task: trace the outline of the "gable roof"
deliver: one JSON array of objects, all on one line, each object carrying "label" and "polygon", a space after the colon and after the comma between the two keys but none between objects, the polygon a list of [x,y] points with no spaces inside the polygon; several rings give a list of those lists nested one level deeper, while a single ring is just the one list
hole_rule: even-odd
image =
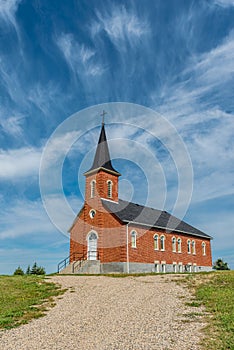
[{"label": "gable roof", "polygon": [[93,163],[92,167],[83,175],[86,175],[96,170],[103,169],[112,172],[119,176],[122,175],[114,169],[111,162],[109,150],[106,136],[104,123],[102,123],[102,126],[99,138]]},{"label": "gable roof", "polygon": [[165,211],[158,210],[153,208],[147,207],[137,204],[119,199],[119,202],[115,202],[108,200],[102,199],[102,203],[107,210],[115,215],[118,219],[124,223],[132,223],[159,229],[164,229],[168,231],[172,231],[206,238],[211,239],[212,237],[199,230]]}]

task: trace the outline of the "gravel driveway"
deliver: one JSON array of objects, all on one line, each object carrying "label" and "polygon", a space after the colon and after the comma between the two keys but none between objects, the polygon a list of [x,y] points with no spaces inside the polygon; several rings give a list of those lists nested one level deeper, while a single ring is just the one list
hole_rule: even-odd
[{"label": "gravel driveway", "polygon": [[62,285],[62,287],[68,289],[61,299],[57,299],[56,306],[49,311],[45,317],[33,320],[28,324],[9,330],[0,333],[0,350],[7,350],[79,350],[142,350],[165,349],[181,350],[200,349],[198,344],[201,339],[201,329],[204,325],[199,317],[194,317],[193,313],[201,310],[183,305],[190,297],[188,292],[182,284],[177,284],[174,280],[184,276],[166,275],[152,276],[117,278],[113,278],[102,276],[53,276],[51,280]]}]

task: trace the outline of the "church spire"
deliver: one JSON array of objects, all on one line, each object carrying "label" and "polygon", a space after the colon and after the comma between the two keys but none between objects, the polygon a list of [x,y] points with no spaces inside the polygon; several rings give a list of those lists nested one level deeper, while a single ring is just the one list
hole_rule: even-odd
[{"label": "church spire", "polygon": [[110,172],[120,176],[121,174],[114,169],[112,165],[106,135],[105,129],[104,116],[107,113],[103,111],[102,117],[103,117],[101,130],[98,143],[97,146],[95,155],[92,167],[83,175],[88,175],[90,172],[97,171],[100,169],[105,170],[108,172]]}]

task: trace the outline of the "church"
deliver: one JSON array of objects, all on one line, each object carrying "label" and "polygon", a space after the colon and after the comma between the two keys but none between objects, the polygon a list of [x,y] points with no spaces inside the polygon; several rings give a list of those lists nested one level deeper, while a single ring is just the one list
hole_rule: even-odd
[{"label": "church", "polygon": [[69,231],[70,235],[70,256],[58,264],[58,272],[65,273],[89,274],[108,273],[131,273],[152,272],[161,273],[172,272],[176,273],[208,271],[212,270],[211,241],[212,237],[167,212],[119,199],[118,190],[118,180],[121,175],[112,165],[106,134],[104,121],[103,120],[92,166],[84,175],[86,177],[85,196],[84,204],[74,221]]}]

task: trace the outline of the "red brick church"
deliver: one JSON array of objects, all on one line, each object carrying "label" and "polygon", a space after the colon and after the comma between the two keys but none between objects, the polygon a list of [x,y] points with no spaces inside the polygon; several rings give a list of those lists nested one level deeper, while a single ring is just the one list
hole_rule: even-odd
[{"label": "red brick church", "polygon": [[59,271],[66,273],[99,273],[122,272],[128,273],[143,272],[190,272],[209,271],[212,267],[211,249],[210,242],[212,238],[207,234],[164,211],[121,200],[118,195],[118,180],[121,175],[112,165],[106,135],[104,122],[103,121],[93,163],[90,169],[84,174],[86,178],[85,201],[83,206],[70,228],[70,256],[59,264]]}]

